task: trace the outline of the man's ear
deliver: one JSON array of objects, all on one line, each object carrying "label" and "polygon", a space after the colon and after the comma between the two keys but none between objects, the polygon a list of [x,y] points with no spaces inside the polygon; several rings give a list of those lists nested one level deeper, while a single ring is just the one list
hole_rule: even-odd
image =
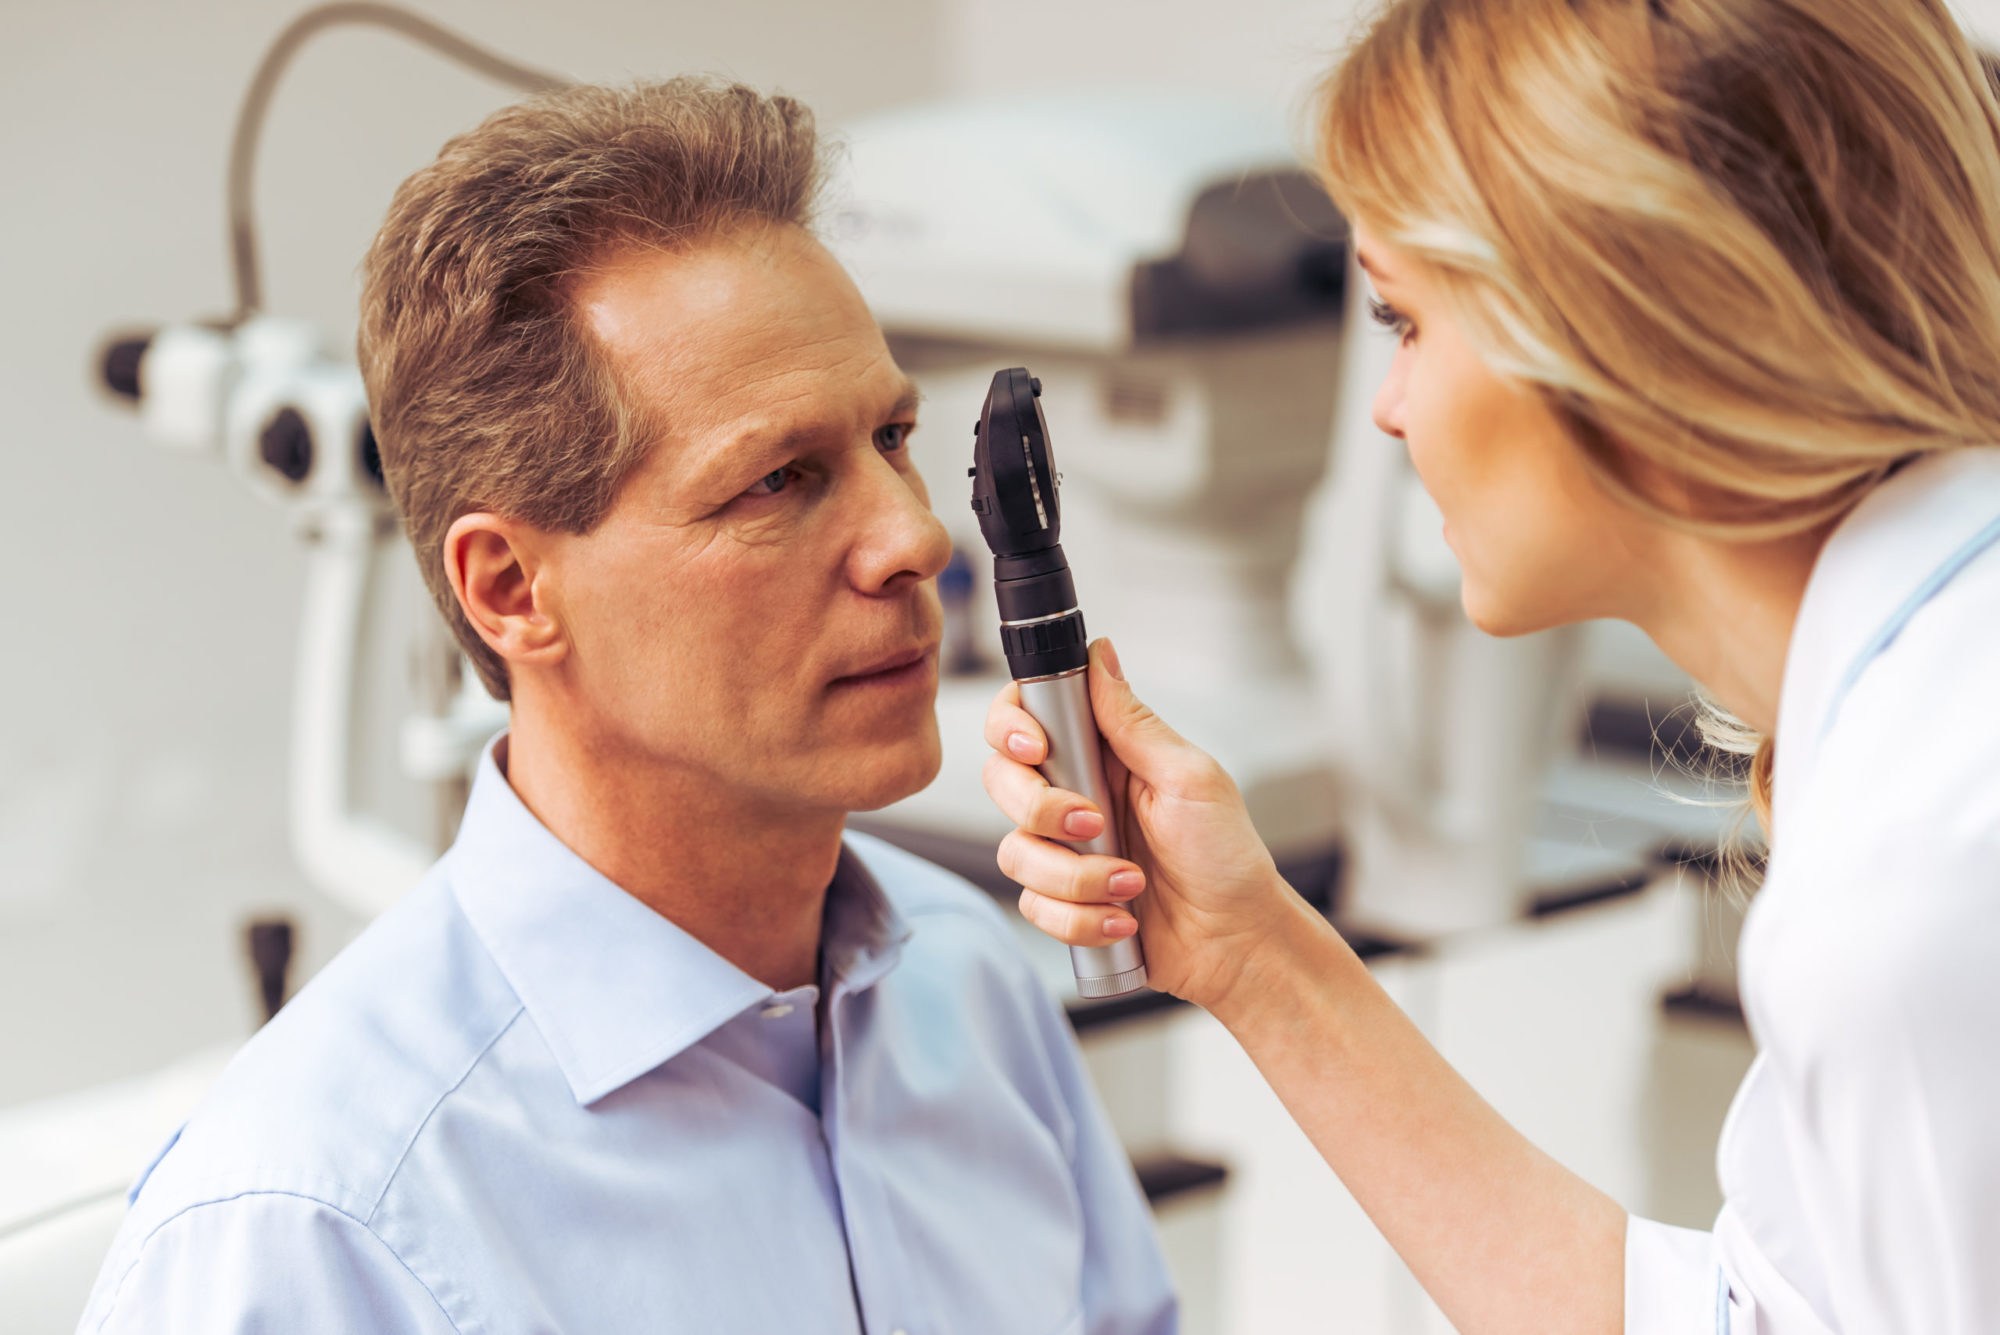
[{"label": "man's ear", "polygon": [[487,645],[510,664],[550,665],[559,660],[567,649],[567,639],[543,581],[541,534],[531,526],[486,511],[460,515],[445,535],[441,558],[464,615]]}]

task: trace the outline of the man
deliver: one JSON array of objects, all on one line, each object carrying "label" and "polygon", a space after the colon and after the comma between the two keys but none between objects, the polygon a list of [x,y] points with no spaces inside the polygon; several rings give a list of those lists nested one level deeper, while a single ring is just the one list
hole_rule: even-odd
[{"label": "man", "polygon": [[917,401],[850,281],[807,229],[819,158],[806,110],[732,85],[679,81],[624,90],[575,88],[499,113],[403,185],[367,261],[360,351],[388,479],[433,594],[486,686],[511,702],[511,728],[484,756],[457,842],[419,889],[374,924],[252,1041],[139,1187],[83,1323],[85,1331],[700,1332],[1146,1332],[1171,1330],[1174,1311],[1142,1198],[1088,1086],[1061,1016],[1011,950],[1006,920],[960,881],[878,842],[842,834],[845,816],[917,792],[940,764],[933,706],[945,539],[908,452]]}]

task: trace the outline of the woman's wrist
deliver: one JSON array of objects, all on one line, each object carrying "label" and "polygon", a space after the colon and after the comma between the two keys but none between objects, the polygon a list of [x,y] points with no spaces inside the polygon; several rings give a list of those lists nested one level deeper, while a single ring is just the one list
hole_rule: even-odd
[{"label": "woman's wrist", "polygon": [[1227,987],[1203,1005],[1246,1047],[1262,1032],[1292,1026],[1303,1012],[1340,990],[1350,969],[1366,977],[1365,966],[1325,917],[1281,881],[1279,886],[1286,908],[1254,945],[1241,951]]}]

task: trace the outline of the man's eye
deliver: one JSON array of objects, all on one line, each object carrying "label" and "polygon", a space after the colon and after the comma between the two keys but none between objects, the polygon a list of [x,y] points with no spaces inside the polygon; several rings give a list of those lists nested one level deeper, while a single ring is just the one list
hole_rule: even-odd
[{"label": "man's eye", "polygon": [[752,496],[768,496],[777,494],[785,490],[794,479],[797,471],[793,466],[787,465],[766,475],[746,490],[745,495]]},{"label": "man's eye", "polygon": [[879,429],[875,437],[878,448],[886,452],[894,452],[906,447],[909,437],[915,428],[913,423],[896,423]]}]

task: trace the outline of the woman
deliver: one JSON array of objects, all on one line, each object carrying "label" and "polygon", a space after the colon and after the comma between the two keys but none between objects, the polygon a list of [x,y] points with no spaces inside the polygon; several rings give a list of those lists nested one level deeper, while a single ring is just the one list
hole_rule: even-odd
[{"label": "woman", "polygon": [[1445,515],[1471,619],[1503,636],[1601,616],[1634,621],[1728,710],[1774,850],[1740,950],[1746,1011],[1761,1049],[1721,1140],[1724,1208],[1711,1235],[1640,1221],[1532,1147],[1452,1072],[1333,931],[1282,884],[1228,777],[1135,699],[1108,644],[1094,646],[1091,687],[1101,729],[1121,768],[1127,861],[1078,854],[1057,841],[1095,835],[1103,814],[1037,776],[1046,741],[1010,687],[989,714],[988,792],[1017,826],[998,851],[1033,923],[1075,946],[1143,932],[1153,983],[1209,1008],[1237,1037],[1353,1194],[1461,1331],[1996,1332],[2000,1324],[2000,995],[2000,347],[2000,108],[1942,0],[1401,0],[1381,17],[1322,90],[1322,163],[1400,350],[1374,407]]}]

